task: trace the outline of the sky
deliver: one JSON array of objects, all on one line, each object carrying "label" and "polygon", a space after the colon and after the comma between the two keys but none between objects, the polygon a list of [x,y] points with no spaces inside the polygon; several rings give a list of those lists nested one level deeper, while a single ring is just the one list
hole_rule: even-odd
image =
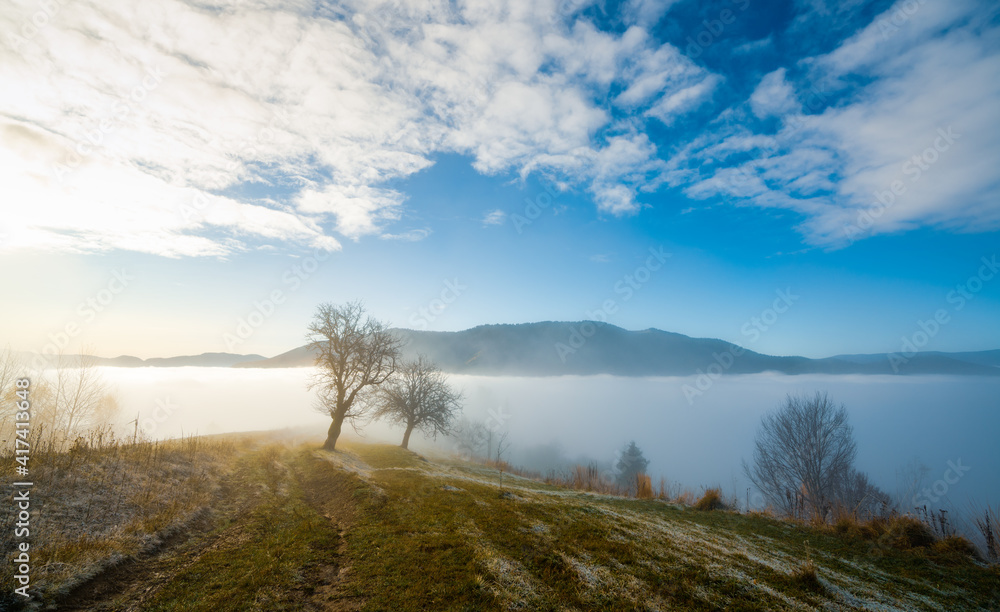
[{"label": "sky", "polygon": [[0,342],[25,351],[60,350],[149,357],[224,351],[272,356],[300,345],[317,303],[362,299],[371,314],[399,327],[454,331],[481,324],[596,319],[633,329],[657,328],[693,336],[722,338],[763,353],[806,355],[900,351],[908,340],[924,351],[1000,349],[1000,5],[990,2],[924,0],[676,1],[340,2],[14,1],[0,13],[0,263],[4,278]]}]

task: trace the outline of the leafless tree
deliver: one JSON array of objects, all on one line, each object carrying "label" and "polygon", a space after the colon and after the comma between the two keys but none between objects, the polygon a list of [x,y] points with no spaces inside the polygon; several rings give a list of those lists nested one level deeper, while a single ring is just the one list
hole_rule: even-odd
[{"label": "leafless tree", "polygon": [[379,389],[374,416],[404,426],[405,431],[401,446],[407,449],[412,431],[417,429],[434,438],[439,434],[447,434],[456,413],[460,408],[461,394],[452,390],[443,372],[423,356],[418,356],[417,360],[404,363]]},{"label": "leafless tree", "polygon": [[14,380],[23,377],[31,378],[30,398],[32,430],[39,438],[44,432],[45,440],[60,448],[87,432],[110,428],[118,412],[118,398],[112,386],[102,377],[96,357],[85,355],[69,357],[60,355],[55,358],[52,369],[37,371],[28,370],[28,365],[8,349],[0,354],[0,421],[2,425],[2,438],[8,438],[13,422],[13,402],[9,401]]},{"label": "leafless tree", "polygon": [[396,371],[402,341],[390,331],[388,325],[367,315],[361,302],[350,302],[342,305],[328,303],[320,304],[309,328],[309,346],[316,356],[317,372],[309,388],[318,390],[317,410],[330,416],[332,420],[323,449],[334,450],[345,420],[355,424],[355,419],[369,412],[372,408],[373,392]]},{"label": "leafless tree", "polygon": [[867,474],[852,468],[845,477],[836,484],[834,494],[834,503],[837,507],[838,512],[850,514],[856,518],[865,519],[890,514],[896,507],[892,497],[887,493],[870,481]]},{"label": "leafless tree", "polygon": [[503,458],[510,446],[509,437],[509,432],[505,431],[499,434],[497,443],[495,463],[499,471],[499,484],[501,491],[503,487],[503,474],[505,465],[506,465]]},{"label": "leafless tree", "polygon": [[55,408],[53,432],[65,443],[86,430],[104,424],[110,420],[117,411],[118,405],[109,385],[100,374],[96,358],[88,355],[81,355],[71,360],[60,358],[55,369],[53,385]]},{"label": "leafless tree", "polygon": [[851,473],[856,447],[846,409],[835,406],[826,393],[817,392],[814,397],[789,395],[782,406],[776,411],[764,416],[757,434],[752,464],[743,463],[744,471],[752,483],[761,491],[769,505],[782,509],[788,516],[808,512],[825,521],[840,488]]},{"label": "leafless tree", "polygon": [[[459,451],[473,458],[483,452],[484,447],[492,436],[492,430],[481,421],[475,421],[463,417],[459,419],[449,433],[450,437],[454,439]],[[487,448],[485,458],[490,459],[490,452]]]},{"label": "leafless tree", "polygon": [[17,409],[14,400],[15,381],[24,375],[22,362],[15,353],[7,346],[0,354],[0,439],[7,440],[12,438],[11,432],[14,428],[14,419]]}]

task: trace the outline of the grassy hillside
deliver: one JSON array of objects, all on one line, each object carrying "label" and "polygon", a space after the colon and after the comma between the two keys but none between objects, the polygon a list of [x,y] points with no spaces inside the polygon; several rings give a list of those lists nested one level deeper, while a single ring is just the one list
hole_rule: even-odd
[{"label": "grassy hillside", "polygon": [[[217,452],[210,496],[186,515],[186,526],[154,548],[119,551],[118,561],[91,572],[92,578],[67,586],[39,575],[40,596],[66,610],[719,610],[992,610],[1000,608],[1000,573],[965,556],[927,549],[899,550],[886,541],[855,538],[772,519],[572,491],[505,474],[501,490],[496,470],[455,460],[428,460],[393,446],[349,444],[334,454],[307,445],[275,444],[263,439],[230,446],[227,456]],[[180,499],[186,485],[181,481],[175,485]]]}]

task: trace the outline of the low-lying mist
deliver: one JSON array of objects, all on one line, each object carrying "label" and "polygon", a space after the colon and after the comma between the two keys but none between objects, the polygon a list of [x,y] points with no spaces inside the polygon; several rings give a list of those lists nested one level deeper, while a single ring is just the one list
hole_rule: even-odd
[{"label": "low-lying mist", "polygon": [[[1000,380],[993,378],[932,376],[916,377],[803,375],[799,376],[760,374],[723,377],[691,403],[681,389],[694,383],[693,377],[636,378],[607,376],[532,378],[452,375],[451,383],[464,392],[465,415],[509,431],[513,444],[507,458],[514,463],[543,472],[571,462],[611,464],[622,445],[634,439],[650,461],[649,470],[656,483],[660,476],[698,492],[705,486],[721,485],[725,492],[743,498],[747,490],[740,463],[751,456],[755,432],[762,414],[776,408],[786,394],[827,391],[833,400],[848,407],[858,447],[857,466],[889,493],[902,494],[912,480],[914,466],[925,465],[924,490],[907,491],[907,503],[922,502],[934,507],[966,509],[971,500],[996,503],[1000,489],[1000,460],[995,433],[1000,430]],[[312,369],[183,368],[101,368],[106,379],[118,387],[123,423],[138,417],[139,428],[153,438],[267,429],[314,427],[321,438],[330,420],[312,410],[313,394],[305,389]],[[368,440],[399,443],[403,432],[375,422],[363,430]],[[413,447],[429,447],[415,432]],[[966,467],[956,477],[954,466]],[[134,423],[122,426],[130,434]]]}]

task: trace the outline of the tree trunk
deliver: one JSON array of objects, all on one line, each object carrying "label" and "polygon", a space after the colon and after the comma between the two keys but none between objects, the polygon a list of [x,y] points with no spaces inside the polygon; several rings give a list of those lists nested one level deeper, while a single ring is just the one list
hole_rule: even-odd
[{"label": "tree trunk", "polygon": [[323,447],[324,450],[333,451],[335,450],[336,443],[341,432],[344,417],[336,415],[332,417],[332,423],[328,430],[328,435]]},{"label": "tree trunk", "polygon": [[403,438],[401,445],[402,448],[407,449],[411,433],[414,428],[413,424],[408,425]]}]

